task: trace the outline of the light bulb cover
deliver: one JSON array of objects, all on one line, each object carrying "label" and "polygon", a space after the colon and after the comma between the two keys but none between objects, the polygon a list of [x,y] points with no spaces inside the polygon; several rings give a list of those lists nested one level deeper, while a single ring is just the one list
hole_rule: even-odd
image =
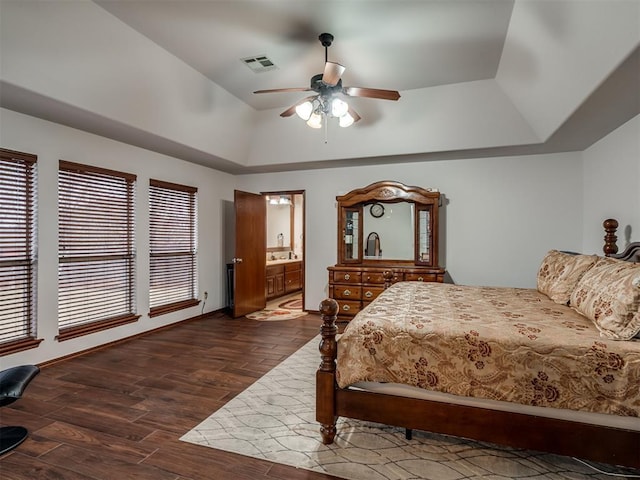
[{"label": "light bulb cover", "polygon": [[348,113],[349,106],[346,102],[338,98],[334,98],[331,103],[331,108],[332,116],[337,117],[341,117]]},{"label": "light bulb cover", "polygon": [[348,112],[339,118],[339,126],[345,128],[350,126],[354,123],[354,119]]},{"label": "light bulb cover", "polygon": [[296,106],[295,110],[297,115],[302,119],[306,121],[309,120],[310,117],[313,111],[313,106],[312,102],[308,101],[306,101]]},{"label": "light bulb cover", "polygon": [[322,127],[322,117],[321,115],[317,113],[312,113],[314,114],[311,114],[307,122],[307,124],[309,127],[318,129]]}]

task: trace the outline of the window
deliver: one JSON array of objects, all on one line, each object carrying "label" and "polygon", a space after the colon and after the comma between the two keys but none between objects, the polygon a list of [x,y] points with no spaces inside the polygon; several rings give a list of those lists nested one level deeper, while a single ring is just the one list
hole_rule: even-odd
[{"label": "window", "polygon": [[0,148],[0,356],[36,347],[42,341],[36,339],[35,309],[36,265],[35,242],[36,229],[35,200],[36,176],[36,156]]},{"label": "window", "polygon": [[150,227],[150,316],[155,316],[196,305],[200,302],[196,298],[197,287],[196,276],[197,233],[196,229],[197,219],[196,188],[150,179],[150,187],[149,191],[150,203],[149,221]]},{"label": "window", "polygon": [[135,321],[140,317],[135,314],[135,266],[134,231],[135,175],[68,162],[60,160],[59,165],[59,224],[58,313],[59,331],[58,340],[65,340]]}]

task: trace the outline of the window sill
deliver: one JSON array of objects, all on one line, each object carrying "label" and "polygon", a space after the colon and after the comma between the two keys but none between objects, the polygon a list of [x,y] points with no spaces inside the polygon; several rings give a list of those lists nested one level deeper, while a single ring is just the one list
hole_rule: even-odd
[{"label": "window sill", "polygon": [[140,315],[135,315],[131,314],[102,321],[95,322],[67,328],[60,331],[56,338],[59,341],[65,341],[71,339],[105,330],[130,323],[136,322],[140,317]]},{"label": "window sill", "polygon": [[0,345],[0,356],[3,356],[19,352],[38,347],[43,340],[44,339],[37,339],[33,337],[14,341],[10,341]]},{"label": "window sill", "polygon": [[149,313],[149,317],[153,317],[180,310],[193,307],[198,305],[201,301],[195,299],[188,300],[151,308]]}]

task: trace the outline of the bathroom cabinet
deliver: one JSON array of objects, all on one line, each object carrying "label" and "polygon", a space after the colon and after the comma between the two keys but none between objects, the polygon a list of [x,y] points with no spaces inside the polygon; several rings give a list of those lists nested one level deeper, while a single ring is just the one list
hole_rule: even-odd
[{"label": "bathroom cabinet", "polygon": [[302,261],[286,261],[267,265],[266,268],[266,280],[265,291],[267,300],[273,299],[286,294],[294,292],[302,288]]}]

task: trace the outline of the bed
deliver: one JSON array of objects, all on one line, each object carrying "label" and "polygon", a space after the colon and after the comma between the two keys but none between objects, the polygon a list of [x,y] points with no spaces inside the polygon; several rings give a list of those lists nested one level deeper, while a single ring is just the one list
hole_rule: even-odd
[{"label": "bed", "polygon": [[477,287],[417,282],[401,282],[391,285],[338,335],[336,300],[328,299],[319,304],[322,319],[320,348],[321,362],[316,375],[316,416],[325,445],[334,442],[337,417],[346,417],[402,427],[452,435],[519,448],[526,448],[640,469],[640,262],[640,242],[630,244],[621,254],[617,254],[615,231],[606,223],[605,256],[581,255],[551,250],[540,264],[537,289]]}]

